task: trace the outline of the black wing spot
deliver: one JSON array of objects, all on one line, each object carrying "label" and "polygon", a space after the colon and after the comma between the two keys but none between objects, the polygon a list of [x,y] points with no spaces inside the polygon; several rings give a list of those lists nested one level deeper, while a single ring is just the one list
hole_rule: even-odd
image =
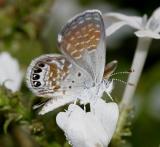
[{"label": "black wing spot", "polygon": [[80,71],[78,74],[78,77],[82,76],[81,75]]},{"label": "black wing spot", "polygon": [[34,70],[34,73],[38,73],[42,72],[42,69],[40,68],[38,68]]},{"label": "black wing spot", "polygon": [[41,84],[39,81],[33,81],[34,87],[38,87],[42,85]]},{"label": "black wing spot", "polygon": [[73,88],[71,87],[73,86],[69,86],[69,89]]},{"label": "black wing spot", "polygon": [[40,77],[41,76],[37,74],[33,74],[32,80],[33,79],[34,80],[38,80]]},{"label": "black wing spot", "polygon": [[39,63],[38,66],[40,67],[44,67],[46,65],[43,63]]},{"label": "black wing spot", "polygon": [[53,60],[49,59],[44,60],[47,62],[51,62]]}]

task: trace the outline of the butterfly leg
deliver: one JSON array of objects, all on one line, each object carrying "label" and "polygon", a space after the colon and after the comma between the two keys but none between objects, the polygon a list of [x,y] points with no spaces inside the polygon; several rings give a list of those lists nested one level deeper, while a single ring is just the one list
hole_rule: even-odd
[{"label": "butterfly leg", "polygon": [[86,113],[86,105],[84,103],[83,108]]},{"label": "butterfly leg", "polygon": [[77,103],[77,99],[75,99],[74,104],[75,106]]},{"label": "butterfly leg", "polygon": [[107,94],[112,101],[114,101],[112,97],[109,92],[106,91]]}]

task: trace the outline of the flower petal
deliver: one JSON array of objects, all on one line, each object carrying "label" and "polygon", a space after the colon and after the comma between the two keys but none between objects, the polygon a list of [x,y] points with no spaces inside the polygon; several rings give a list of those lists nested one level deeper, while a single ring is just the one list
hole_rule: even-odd
[{"label": "flower petal", "polygon": [[70,121],[72,119],[76,119],[80,120],[83,119],[83,118],[85,114],[85,113],[79,106],[74,104],[70,104],[67,111],[66,112],[62,112],[58,113],[57,118],[56,116],[56,121],[60,128],[66,130],[67,128],[65,124],[69,123],[66,121]]},{"label": "flower petal", "polygon": [[160,39],[160,35],[159,34],[149,30],[139,30],[141,31],[137,31],[135,32],[136,36],[141,37],[145,37],[149,38]]},{"label": "flower petal", "polygon": [[85,118],[85,113],[79,106],[71,104],[69,107],[67,112],[61,112],[57,115],[56,120],[57,123],[59,127],[63,130],[64,130],[66,136],[69,141],[70,142],[71,142],[73,146],[78,147],[87,147],[86,145],[87,141],[86,139],[88,135],[87,132],[85,124],[86,123]]},{"label": "flower petal", "polygon": [[[105,19],[103,20],[109,21],[109,19],[114,22],[113,24],[118,22],[122,22],[118,25],[115,26],[119,26],[120,27],[119,28],[125,25],[128,25],[136,29],[138,29],[142,28],[142,19],[141,17],[133,16],[129,16],[118,13],[106,13],[108,14],[104,14],[103,18]],[[119,27],[114,27],[117,29]],[[124,22],[123,24],[121,23]]]},{"label": "flower petal", "polygon": [[115,103],[111,103],[107,104],[102,100],[97,100],[97,101],[92,108],[95,110],[92,112],[86,112],[78,106],[76,105],[71,104],[66,112],[62,112],[57,115],[56,120],[59,127],[64,131],[67,138],[72,144],[75,147],[86,147],[107,146],[109,143],[114,132],[118,117],[118,109],[116,104]]},{"label": "flower petal", "polygon": [[146,28],[155,32],[160,32],[160,7],[158,7],[153,13],[151,17],[150,18],[147,23]]},{"label": "flower petal", "polygon": [[93,105],[92,109],[94,109],[96,117],[100,120],[101,120],[101,122],[107,134],[107,138],[108,142],[109,143],[111,139],[116,128],[117,120],[118,122],[119,111],[118,106],[117,104],[113,102],[107,103],[105,103],[105,101],[101,99],[98,99],[94,105]]},{"label": "flower petal", "polygon": [[19,65],[17,61],[17,60],[11,57],[7,52],[4,52],[0,54],[0,64],[1,62],[0,71],[0,84],[4,84],[8,89],[12,90],[12,92],[14,92],[18,90],[19,90],[19,89],[21,85],[22,79],[23,75],[22,77],[22,71],[21,73]]},{"label": "flower petal", "polygon": [[120,28],[125,25],[126,25],[126,23],[122,21],[118,21],[120,22],[114,23],[112,25],[107,28],[105,32],[106,32],[106,36],[110,36],[111,35],[115,32]]}]

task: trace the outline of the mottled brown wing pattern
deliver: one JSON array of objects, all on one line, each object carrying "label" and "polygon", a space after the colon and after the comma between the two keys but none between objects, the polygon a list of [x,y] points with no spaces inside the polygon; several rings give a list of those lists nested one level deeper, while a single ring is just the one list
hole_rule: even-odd
[{"label": "mottled brown wing pattern", "polygon": [[103,21],[100,19],[102,19],[99,11],[95,11],[93,12],[91,11],[87,13],[86,12],[81,14],[82,15],[77,16],[70,21],[63,29],[61,33],[60,35],[59,33],[58,40],[60,49],[62,49],[62,52],[66,52],[72,57],[75,59],[80,59],[85,51],[87,50],[89,52],[95,51],[99,42],[101,33],[101,25],[103,25],[99,22]]},{"label": "mottled brown wing pattern", "polygon": [[106,50],[105,45],[105,30],[101,12],[97,10],[89,10],[79,14],[70,20],[63,28],[61,32],[58,36],[58,43],[61,51],[67,58],[72,64],[77,64],[80,68],[84,70],[91,76],[92,80],[95,84],[99,84],[102,80],[105,64],[105,54]]},{"label": "mottled brown wing pattern", "polygon": [[50,97],[51,94],[53,96],[54,93],[59,91],[61,88],[61,81],[63,81],[69,73],[69,68],[70,70],[71,65],[66,59],[66,58],[60,55],[45,55],[33,60],[33,62],[31,64],[30,69],[29,67],[27,74],[28,72],[27,81],[28,85],[33,92],[37,95],[45,97]]}]

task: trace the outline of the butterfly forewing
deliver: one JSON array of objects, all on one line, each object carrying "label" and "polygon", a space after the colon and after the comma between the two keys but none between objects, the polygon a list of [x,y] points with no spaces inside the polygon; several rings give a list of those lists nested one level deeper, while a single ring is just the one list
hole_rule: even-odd
[{"label": "butterfly forewing", "polygon": [[92,78],[92,80],[96,82],[96,83],[101,82],[103,74],[105,62],[105,34],[104,25],[101,14],[98,10],[92,10],[90,11],[86,11],[75,17],[67,23],[67,24],[62,30],[58,37],[58,39],[59,47],[66,57],[67,56],[70,61],[73,62],[78,65],[89,73]]}]

